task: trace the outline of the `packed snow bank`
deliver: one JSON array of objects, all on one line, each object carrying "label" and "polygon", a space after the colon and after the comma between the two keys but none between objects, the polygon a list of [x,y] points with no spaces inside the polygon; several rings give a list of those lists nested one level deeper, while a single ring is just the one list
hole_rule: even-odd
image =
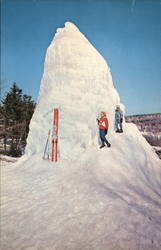
[{"label": "packed snow bank", "polygon": [[[128,249],[161,250],[161,164],[153,150],[133,124],[124,124],[124,134],[114,133],[114,113],[115,105],[119,103],[119,97],[113,86],[110,71],[104,60],[73,24],[67,23],[65,28],[58,31],[47,52],[44,73],[37,107],[31,122],[26,155],[21,158],[19,162],[10,167],[5,166],[2,170],[2,249],[80,250],[124,250]],[[42,159],[45,144],[48,130],[52,125],[52,113],[54,107],[58,107],[60,112],[59,141],[59,162],[55,164],[50,161],[46,161]],[[107,112],[110,122],[110,127],[108,133],[108,139],[113,146],[99,150],[96,117],[101,110]]]},{"label": "packed snow bank", "polygon": [[[40,155],[36,155],[30,158],[21,160],[18,165],[10,167],[5,167],[2,172],[4,180],[2,194],[2,249],[26,249],[81,250],[96,250],[127,249],[134,250],[138,249],[151,250],[160,250],[161,244],[161,186],[159,161],[153,153],[151,147],[147,144],[146,152],[142,147],[145,143],[145,139],[137,136],[118,134],[112,141],[113,147],[100,150],[93,146],[76,161],[62,160],[56,164],[40,159]],[[124,148],[119,146],[124,144]]]}]

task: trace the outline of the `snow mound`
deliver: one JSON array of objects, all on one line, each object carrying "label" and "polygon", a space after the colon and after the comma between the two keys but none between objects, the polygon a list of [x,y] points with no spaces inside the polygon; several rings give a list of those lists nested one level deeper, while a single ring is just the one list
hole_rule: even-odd
[{"label": "snow mound", "polygon": [[[114,132],[114,114],[115,106],[120,103],[120,98],[113,85],[110,71],[108,66],[102,57],[81,33],[75,25],[67,22],[65,28],[59,29],[47,51],[43,76],[37,106],[31,122],[27,148],[25,156],[21,158],[19,162],[10,166],[2,167],[2,249],[9,249],[82,250],[134,250],[138,249],[147,250],[161,250],[161,164],[153,150],[133,124],[123,124],[124,133],[120,134]],[[48,130],[52,128],[54,108],[59,108],[59,161],[55,164],[42,158]],[[98,130],[96,118],[100,111],[106,111],[110,124],[108,139],[112,146],[108,148],[99,149],[98,140]]]}]

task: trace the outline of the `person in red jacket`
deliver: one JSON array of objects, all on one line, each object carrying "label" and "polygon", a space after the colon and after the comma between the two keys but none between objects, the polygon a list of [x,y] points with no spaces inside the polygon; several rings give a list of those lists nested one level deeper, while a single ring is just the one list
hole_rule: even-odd
[{"label": "person in red jacket", "polygon": [[100,147],[101,148],[105,147],[105,143],[107,146],[108,147],[112,146],[111,145],[107,140],[105,136],[106,136],[108,129],[109,125],[108,120],[106,116],[106,112],[101,112],[101,116],[100,120],[98,120],[99,129],[99,133],[102,144]]}]

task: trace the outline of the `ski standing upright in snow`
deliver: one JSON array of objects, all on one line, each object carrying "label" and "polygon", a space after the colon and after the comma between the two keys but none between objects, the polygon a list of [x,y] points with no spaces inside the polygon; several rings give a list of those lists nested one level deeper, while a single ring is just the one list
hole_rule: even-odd
[{"label": "ski standing upright in snow", "polygon": [[54,109],[54,113],[53,126],[52,141],[52,161],[57,162],[58,160],[58,121],[59,113],[58,109]]},{"label": "ski standing upright in snow", "polygon": [[48,132],[48,135],[45,147],[44,152],[43,159],[46,159],[46,154],[47,156],[48,161],[49,160],[49,156],[48,147],[50,136],[50,129]]}]

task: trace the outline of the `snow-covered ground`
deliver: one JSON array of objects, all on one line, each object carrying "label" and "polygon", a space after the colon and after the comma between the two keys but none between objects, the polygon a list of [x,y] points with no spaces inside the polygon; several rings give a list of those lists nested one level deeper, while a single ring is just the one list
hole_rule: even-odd
[{"label": "snow-covered ground", "polygon": [[[113,85],[110,71],[105,61],[73,24],[67,22],[64,29],[59,29],[53,41],[47,51],[43,77],[37,106],[31,122],[26,154],[16,163],[2,167],[2,198],[1,215],[2,249],[59,250],[134,250],[138,249],[151,250],[161,250],[161,162],[153,150],[133,124],[123,124],[124,134],[115,133],[114,124],[114,114],[115,106],[121,102],[119,96]],[[59,162],[55,163],[42,159],[48,131],[52,127],[53,117],[53,111],[55,107],[59,108]],[[108,148],[99,149],[98,141],[98,131],[96,118],[100,111],[106,111],[110,122],[110,126],[107,137],[112,146]]]},{"label": "snow-covered ground", "polygon": [[16,160],[17,162],[19,158],[16,158],[4,155],[0,154],[0,164],[1,168],[3,166],[9,165],[11,162],[11,164],[16,162]]},{"label": "snow-covered ground", "polygon": [[[120,148],[114,147],[119,143],[123,143],[132,139],[130,137],[120,134],[113,142],[113,146],[109,149],[105,148],[101,150],[93,147],[87,152],[83,154],[81,158],[74,162],[68,161],[61,161],[57,165],[47,161],[40,160],[41,155],[36,155],[30,159],[21,159],[18,165],[6,166],[2,170],[2,184],[3,182],[2,191],[2,249],[58,249],[62,250],[93,249],[97,250],[114,249],[157,249],[159,250],[161,246],[161,226],[160,169],[153,165],[152,161],[140,146],[137,151],[137,142],[133,148]],[[135,164],[132,162],[129,166],[130,154],[134,154]],[[140,167],[142,162],[144,162],[144,167]],[[153,150],[149,147],[148,151]],[[157,166],[158,161],[155,158]]]}]

